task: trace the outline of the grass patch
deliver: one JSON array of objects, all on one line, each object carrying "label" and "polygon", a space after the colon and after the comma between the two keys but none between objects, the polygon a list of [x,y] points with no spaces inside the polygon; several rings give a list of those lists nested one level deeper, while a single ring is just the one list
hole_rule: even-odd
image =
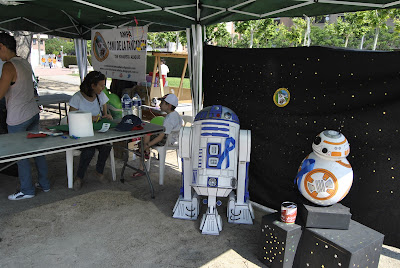
[{"label": "grass patch", "polygon": [[[167,77],[168,85],[168,86],[173,87],[179,87],[179,86],[181,79],[180,77]],[[184,78],[183,83],[183,88],[190,88],[190,79],[188,78]]]}]

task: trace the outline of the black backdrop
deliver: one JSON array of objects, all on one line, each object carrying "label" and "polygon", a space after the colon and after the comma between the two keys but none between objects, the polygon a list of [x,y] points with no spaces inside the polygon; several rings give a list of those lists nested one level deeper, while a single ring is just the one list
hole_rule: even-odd
[{"label": "black backdrop", "polygon": [[[315,136],[325,129],[339,130],[345,135],[350,144],[349,160],[354,172],[354,182],[349,194],[341,203],[351,208],[352,219],[385,234],[385,244],[400,246],[399,226],[400,222],[400,139],[399,131],[400,109],[400,52],[371,52],[315,47],[310,47],[275,49],[234,49],[205,46],[203,74],[204,107],[219,104],[230,108],[238,115],[242,129],[250,129],[252,133],[252,144],[249,191],[251,200],[278,210],[281,202],[297,200],[298,191],[292,185],[300,164],[304,157],[312,151],[311,145]],[[290,101],[286,107],[277,107],[273,101],[273,95],[278,88],[287,88],[290,93]]]}]

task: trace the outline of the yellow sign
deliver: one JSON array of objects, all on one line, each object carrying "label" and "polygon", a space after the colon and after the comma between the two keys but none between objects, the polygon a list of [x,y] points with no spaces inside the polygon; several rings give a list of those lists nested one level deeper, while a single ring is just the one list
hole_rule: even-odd
[{"label": "yellow sign", "polygon": [[287,88],[280,88],[274,93],[273,98],[273,100],[275,104],[279,107],[283,107],[287,105],[289,103],[290,99],[290,93]]}]

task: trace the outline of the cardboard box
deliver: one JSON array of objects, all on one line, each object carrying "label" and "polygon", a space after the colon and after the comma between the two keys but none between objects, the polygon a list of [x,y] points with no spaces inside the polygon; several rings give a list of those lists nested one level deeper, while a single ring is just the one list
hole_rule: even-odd
[{"label": "cardboard box", "polygon": [[343,268],[364,267],[374,268],[378,267],[379,260],[382,248],[382,244],[384,239],[384,235],[359,223],[351,220],[348,230],[323,229],[315,228],[305,228],[297,250],[294,267],[339,267]]},{"label": "cardboard box", "polygon": [[296,251],[302,232],[301,226],[296,224],[287,224],[280,221],[280,213],[275,213],[263,216],[261,224],[261,234],[258,257],[263,263],[269,267],[280,268],[289,268],[294,267],[293,262],[295,257]]},{"label": "cardboard box", "polygon": [[337,229],[348,230],[352,214],[350,212],[350,208],[346,207],[339,203],[333,205],[325,207],[320,206],[312,204],[300,204],[298,211],[298,215],[302,221],[302,225],[306,227],[315,228],[320,228]]}]

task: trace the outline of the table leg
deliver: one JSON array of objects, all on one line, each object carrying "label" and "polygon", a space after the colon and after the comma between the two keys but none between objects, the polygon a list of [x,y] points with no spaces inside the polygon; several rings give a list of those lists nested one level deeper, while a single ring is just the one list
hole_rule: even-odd
[{"label": "table leg", "polygon": [[57,104],[59,105],[59,116],[60,120],[59,118],[59,124],[62,118],[61,107],[61,103]]},{"label": "table leg", "polygon": [[66,151],[66,156],[67,172],[68,184],[68,188],[72,189],[73,187],[73,149]]},{"label": "table leg", "polygon": [[116,175],[115,166],[115,162],[114,153],[113,144],[111,143],[110,159],[111,169],[113,181],[116,181]]},{"label": "table leg", "polygon": [[0,171],[2,171],[13,165],[17,163],[19,161],[14,161],[10,163],[9,163],[4,166],[0,168]]}]

